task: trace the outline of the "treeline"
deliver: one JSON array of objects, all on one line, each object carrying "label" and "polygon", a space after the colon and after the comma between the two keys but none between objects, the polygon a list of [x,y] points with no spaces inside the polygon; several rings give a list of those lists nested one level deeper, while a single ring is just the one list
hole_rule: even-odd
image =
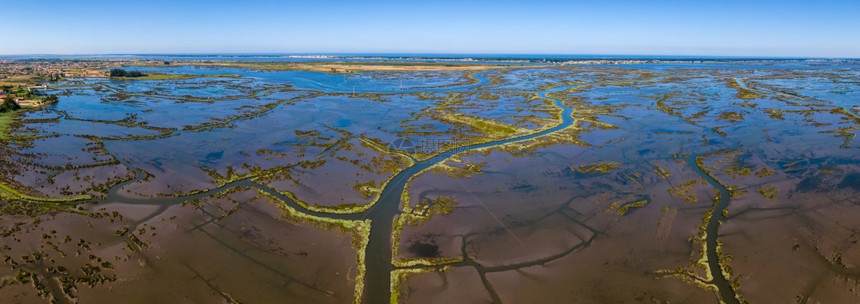
[{"label": "treeline", "polygon": [[[10,112],[18,110],[22,108],[15,100],[15,97],[11,96],[6,96],[0,104],[0,113]],[[58,96],[52,94],[42,99],[42,104],[50,104],[57,103],[59,100]]]},{"label": "treeline", "polygon": [[19,104],[15,102],[14,97],[10,96],[6,96],[0,106],[0,113],[8,112],[17,110],[21,108]]},{"label": "treeline", "polygon": [[56,82],[62,80],[62,78],[65,76],[62,74],[48,74],[46,75],[39,75],[38,77],[44,82]]},{"label": "treeline", "polygon": [[110,72],[110,77],[143,77],[148,75],[138,71],[127,71],[123,69],[111,69]]},{"label": "treeline", "polygon": [[57,103],[59,100],[58,96],[53,94],[44,98],[43,101],[45,103],[51,104],[52,103]]},{"label": "treeline", "polygon": [[34,91],[29,89],[23,90],[19,88],[16,88],[10,85],[2,85],[4,86],[0,86],[0,90],[2,90],[2,93],[5,93],[11,96],[13,94],[17,95],[18,96],[27,98],[31,98],[35,96],[35,92]]}]

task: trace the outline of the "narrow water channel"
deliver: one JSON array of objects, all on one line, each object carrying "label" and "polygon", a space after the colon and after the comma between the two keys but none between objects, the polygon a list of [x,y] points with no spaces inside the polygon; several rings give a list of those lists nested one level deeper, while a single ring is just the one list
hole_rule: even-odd
[{"label": "narrow water channel", "polygon": [[[705,240],[705,252],[710,273],[712,280],[710,283],[716,286],[721,299],[724,303],[735,304],[739,303],[736,293],[731,284],[724,274],[717,250],[719,229],[721,222],[727,220],[723,212],[728,207],[731,196],[730,191],[702,169],[698,164],[696,159],[702,156],[694,154],[688,157],[689,166],[699,175],[703,178],[713,187],[718,190],[719,197],[713,208],[713,212],[708,221],[705,229],[706,233]],[[724,152],[733,150],[735,148],[730,148],[722,151],[714,152],[708,154],[718,154]]]},{"label": "narrow water channel", "polygon": [[368,211],[367,216],[372,221],[368,245],[366,250],[365,303],[387,303],[391,301],[390,285],[391,281],[390,275],[394,268],[392,264],[392,227],[395,217],[401,213],[399,208],[401,196],[409,179],[423,170],[441,162],[456,154],[478,149],[498,146],[514,142],[532,139],[559,131],[573,125],[572,109],[564,105],[562,101],[547,97],[546,93],[552,91],[562,91],[572,86],[565,86],[538,93],[542,98],[551,99],[557,107],[562,109],[561,117],[562,121],[557,126],[540,132],[513,138],[471,145],[442,152],[429,159],[419,162],[397,174],[384,188],[377,203]]}]

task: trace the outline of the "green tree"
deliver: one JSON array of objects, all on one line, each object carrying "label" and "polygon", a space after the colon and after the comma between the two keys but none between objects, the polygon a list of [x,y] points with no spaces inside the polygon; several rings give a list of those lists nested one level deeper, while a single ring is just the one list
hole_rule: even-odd
[{"label": "green tree", "polygon": [[46,103],[57,103],[58,101],[58,96],[53,94],[48,96],[44,99],[45,104]]},{"label": "green tree", "polygon": [[110,76],[113,77],[125,77],[128,73],[128,72],[122,69],[118,69],[111,69],[110,72]]},{"label": "green tree", "polygon": [[18,110],[19,109],[21,108],[20,105],[15,102],[14,97],[8,96],[6,97],[5,97],[2,104],[0,104],[0,113]]},{"label": "green tree", "polygon": [[127,71],[123,69],[119,69],[118,68],[114,69],[110,69],[110,76],[113,77],[140,77],[147,76],[147,75],[139,71]]}]

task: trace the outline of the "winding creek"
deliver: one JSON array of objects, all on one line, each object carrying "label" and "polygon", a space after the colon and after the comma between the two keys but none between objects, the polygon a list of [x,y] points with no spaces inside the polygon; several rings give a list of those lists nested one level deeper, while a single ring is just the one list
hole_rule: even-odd
[{"label": "winding creek", "polygon": [[688,163],[690,167],[710,185],[718,191],[718,198],[714,204],[711,216],[708,219],[705,229],[705,253],[707,260],[708,268],[711,279],[710,283],[716,286],[721,300],[726,303],[740,303],[737,298],[735,291],[728,279],[725,277],[718,252],[718,245],[719,228],[722,222],[727,219],[724,213],[729,205],[731,197],[729,190],[710,175],[698,163],[699,159],[706,156],[718,154],[733,150],[733,148],[723,150],[699,155],[692,155],[688,157]]},{"label": "winding creek", "polygon": [[[532,139],[559,131],[572,126],[575,121],[571,115],[572,109],[564,105],[562,101],[552,98],[555,106],[562,109],[561,115],[562,120],[559,124],[549,129],[523,136],[502,140],[469,145],[445,151],[435,155],[429,159],[421,161],[397,174],[384,188],[377,202],[367,213],[366,217],[372,221],[368,246],[366,251],[367,267],[365,298],[365,303],[382,303],[389,302],[391,298],[390,289],[392,265],[392,225],[396,216],[400,215],[401,196],[408,181],[414,176],[426,169],[443,161],[456,154],[472,151],[477,149],[490,148],[510,143]],[[564,90],[572,86],[556,87],[550,91],[539,93],[542,98],[550,99],[545,94],[549,92]]]}]

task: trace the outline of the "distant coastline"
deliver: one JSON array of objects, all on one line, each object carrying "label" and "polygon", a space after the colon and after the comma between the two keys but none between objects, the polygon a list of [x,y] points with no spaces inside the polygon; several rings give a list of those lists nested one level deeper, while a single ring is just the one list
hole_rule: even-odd
[{"label": "distant coastline", "polygon": [[65,55],[36,54],[30,55],[0,55],[0,60],[76,59],[129,59],[227,61],[273,61],[296,62],[323,61],[362,61],[435,62],[533,64],[652,64],[667,63],[676,64],[721,63],[765,64],[774,62],[785,63],[795,62],[800,63],[820,63],[824,64],[841,63],[857,64],[860,59],[854,58],[780,57],[746,56],[705,56],[683,55],[564,55],[542,54],[423,54],[419,53],[365,54],[358,53],[330,54],[297,53],[291,54],[216,54],[111,54]]}]

